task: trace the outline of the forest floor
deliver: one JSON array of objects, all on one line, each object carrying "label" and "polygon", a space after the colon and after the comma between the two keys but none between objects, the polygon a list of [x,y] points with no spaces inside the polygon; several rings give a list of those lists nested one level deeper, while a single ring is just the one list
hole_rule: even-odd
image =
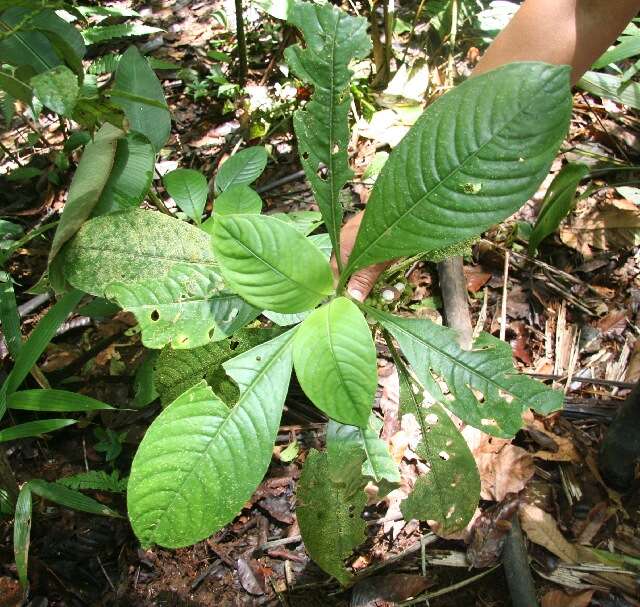
[{"label": "forest floor", "polygon": [[[398,418],[398,377],[385,344],[378,343],[379,388],[375,406],[384,422],[383,435],[404,475],[401,487],[367,510],[368,539],[351,561],[357,584],[345,592],[308,558],[295,519],[295,486],[308,449],[323,444],[323,417],[294,392],[287,403],[271,466],[263,483],[235,521],[207,540],[180,550],[141,549],[126,520],[105,519],[49,505],[34,513],[30,558],[31,606],[98,605],[164,606],[287,605],[395,605],[429,588],[431,607],[511,605],[499,557],[511,515],[518,506],[543,607],[638,606],[636,576],[622,566],[640,558],[640,492],[621,494],[605,486],[596,466],[599,444],[616,410],[640,375],[640,218],[638,190],[612,187],[606,173],[534,259],[527,255],[521,235],[534,221],[549,183],[565,161],[579,161],[593,168],[605,162],[635,163],[640,155],[640,134],[637,115],[616,103],[576,92],[570,134],[540,191],[515,215],[480,239],[465,260],[465,273],[475,328],[502,337],[511,344],[517,367],[565,391],[566,408],[545,419],[532,415],[513,443],[464,429],[481,474],[483,497],[475,520],[459,538],[439,538],[427,524],[401,521],[399,504],[419,471],[407,453],[415,430]],[[279,67],[283,62],[280,26],[273,20],[247,15],[250,62],[247,96],[227,102],[209,91],[195,101],[180,72],[161,72],[175,127],[158,167],[161,174],[179,165],[197,168],[208,175],[243,139],[269,145],[272,160],[257,184],[267,211],[318,210],[300,170],[288,116],[305,91],[291,86]],[[132,379],[144,356],[133,318],[123,312],[108,318],[73,317],[63,326],[39,365],[52,382],[126,409],[133,395]],[[20,483],[36,477],[52,481],[78,472],[102,469],[126,477],[137,444],[160,407],[156,404],[143,409],[100,412],[94,419],[112,432],[99,444],[90,422],[41,438],[8,443],[8,456]],[[147,23],[163,28],[166,33],[142,40],[153,55],[196,70],[198,83],[205,80],[216,60],[206,53],[213,48],[224,51],[229,35],[216,13],[229,13],[229,6],[186,0],[167,1],[137,8]],[[351,213],[363,207],[370,190],[361,176],[375,155],[407,131],[403,113],[371,93],[381,111],[369,125],[361,116],[349,150],[356,175],[345,206]],[[373,297],[390,290],[395,312],[442,321],[442,304],[435,265],[420,260],[390,269]],[[4,216],[33,227],[58,214],[63,204],[67,183],[54,186],[45,179],[11,183],[0,174]],[[23,334],[27,336],[52,302],[32,291],[45,269],[50,240],[42,238],[17,251],[8,265],[23,312]],[[29,129],[17,119],[0,137],[6,147],[19,150],[21,160],[46,169],[63,136],[57,122],[40,122],[45,141],[29,146]],[[0,606],[19,605],[10,520],[0,520]],[[608,565],[578,566],[570,562],[583,546],[592,546],[616,555]],[[457,71],[464,76],[474,65],[478,52],[471,40],[456,57]],[[94,497],[122,513],[127,509],[123,494],[104,492]],[[105,463],[104,440],[121,443],[122,451],[113,461]],[[291,462],[280,453],[295,440],[301,449]],[[431,73],[429,96],[442,92]],[[6,372],[11,365],[5,348],[1,353]],[[444,66],[436,76],[446,83]]]}]

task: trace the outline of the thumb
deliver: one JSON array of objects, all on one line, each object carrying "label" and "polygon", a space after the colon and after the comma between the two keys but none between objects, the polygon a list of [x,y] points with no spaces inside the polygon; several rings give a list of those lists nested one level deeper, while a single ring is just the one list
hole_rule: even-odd
[{"label": "thumb", "polygon": [[380,275],[390,264],[390,262],[376,264],[362,269],[351,276],[347,285],[347,291],[352,298],[358,301],[362,302],[366,299]]}]

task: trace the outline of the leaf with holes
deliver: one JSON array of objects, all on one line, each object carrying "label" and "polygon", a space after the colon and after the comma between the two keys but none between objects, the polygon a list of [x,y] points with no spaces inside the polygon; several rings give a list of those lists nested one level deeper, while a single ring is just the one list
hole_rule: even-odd
[{"label": "leaf with holes", "polygon": [[223,367],[240,388],[240,397],[236,405],[229,409],[203,382],[190,389],[165,409],[151,424],[133,460],[127,494],[129,516],[135,533],[144,545],[155,544],[170,548],[183,547],[197,542],[213,534],[236,516],[262,479],[269,465],[279,425],[292,367],[290,345],[294,332],[290,331],[225,363]]},{"label": "leaf with holes", "polygon": [[61,254],[65,275],[69,283],[86,292],[102,297],[108,285],[118,282],[131,286],[150,282],[161,283],[169,276],[175,266],[189,266],[206,275],[217,268],[211,249],[211,239],[209,235],[195,227],[157,212],[136,209],[97,217],[85,222],[74,238],[70,241]]},{"label": "leaf with holes", "polygon": [[401,511],[406,520],[416,519],[436,521],[440,526],[439,533],[450,534],[465,528],[475,512],[480,496],[480,479],[473,455],[464,439],[442,406],[437,403],[429,404],[425,402],[423,389],[414,382],[401,362],[396,361],[400,384],[400,414],[413,416],[420,430],[419,441],[413,450],[428,465],[429,470],[417,478],[412,492],[401,505]]},{"label": "leaf with holes", "polygon": [[359,446],[341,441],[327,441],[327,452],[321,453],[313,449],[309,453],[304,465],[297,488],[296,499],[297,503],[296,514],[305,548],[314,561],[325,571],[336,578],[343,585],[348,585],[354,578],[344,566],[344,560],[351,555],[354,549],[364,541],[366,524],[361,515],[366,503],[364,488],[366,481],[361,474],[364,452]]},{"label": "leaf with holes", "polygon": [[160,150],[169,137],[171,126],[171,120],[161,84],[146,60],[134,46],[130,46],[119,61],[115,76],[114,88],[111,92],[113,102],[124,111],[132,131],[141,133],[150,141],[156,152]]},{"label": "leaf with holes", "polygon": [[294,344],[294,363],[297,377],[303,390],[313,403],[330,417],[338,421],[363,428],[367,427],[377,387],[376,360],[376,350],[367,321],[354,303],[342,296],[315,311],[300,325]]},{"label": "leaf with holes", "polygon": [[254,318],[259,314],[259,310],[246,305],[235,294],[223,291],[223,285],[220,275],[212,267],[200,268],[177,263],[162,281],[150,280],[131,285],[115,282],[106,287],[105,296],[116,301],[124,309],[133,313],[141,327],[143,344],[149,348],[161,348],[167,344],[177,349],[198,347],[208,343],[218,334],[218,339],[222,339]]},{"label": "leaf with holes", "polygon": [[532,195],[546,175],[567,130],[572,104],[569,81],[570,67],[531,62],[510,64],[466,81],[444,95],[429,107],[391,154],[374,186],[345,275],[360,268],[374,263],[444,247],[474,236],[512,214]]},{"label": "leaf with holes", "polygon": [[265,147],[249,147],[241,151],[228,158],[220,167],[215,178],[215,190],[218,195],[233,186],[242,185],[247,185],[255,181],[262,173],[266,165],[268,156]]},{"label": "leaf with holes", "polygon": [[294,127],[298,142],[302,164],[327,228],[334,250],[339,251],[339,236],[343,214],[340,199],[340,191],[353,176],[348,161],[349,128],[347,119],[352,99],[349,88],[352,73],[348,66],[352,61],[366,57],[370,51],[371,43],[367,33],[367,20],[361,17],[352,17],[330,4],[320,5],[309,2],[295,2],[287,13],[287,20],[302,32],[306,46],[297,45],[286,48],[285,55],[288,64],[297,76],[314,87],[312,98],[303,109],[297,110],[294,115]]},{"label": "leaf with holes", "polygon": [[205,177],[201,172],[191,169],[186,169],[178,168],[164,175],[163,180],[164,185],[170,195],[181,210],[199,225],[207,199],[208,191],[207,181]]},{"label": "leaf with holes", "polygon": [[294,228],[276,218],[260,215],[229,215],[216,218],[213,230],[213,248],[226,284],[250,303],[258,307],[284,313],[300,312],[314,307],[333,291],[333,277],[330,266],[320,251]]},{"label": "leaf with holes", "polygon": [[370,417],[366,428],[361,428],[336,422],[332,420],[327,424],[327,442],[336,441],[343,441],[347,444],[356,445],[363,450],[366,458],[362,466],[362,474],[372,480],[378,487],[378,496],[381,498],[397,487],[401,480],[398,466],[392,458],[387,445],[380,437],[380,432],[382,428],[382,421],[372,413]]},{"label": "leaf with holes", "polygon": [[[476,339],[470,351],[463,350],[457,342],[458,332],[425,319],[400,318],[373,308],[367,308],[367,312],[387,329],[398,342],[404,355],[410,363],[419,380],[432,397],[465,422],[489,434],[499,437],[512,437],[522,428],[522,414],[529,406],[543,415],[563,408],[563,394],[529,377],[517,374],[514,368],[511,349],[508,344],[485,333]],[[449,394],[447,398],[438,384],[438,380],[447,384]]]},{"label": "leaf with holes", "polygon": [[249,187],[245,185],[237,185],[228,188],[216,198],[214,205],[214,213],[219,215],[242,214],[259,214],[262,209],[262,201],[259,195]]},{"label": "leaf with holes", "polygon": [[282,332],[278,329],[246,328],[236,332],[231,338],[188,350],[175,350],[169,346],[162,349],[153,372],[153,378],[163,406],[170,404],[184,392],[204,379],[224,402],[230,405],[237,401],[239,394],[237,385],[228,377],[222,368],[224,362],[276,337]]},{"label": "leaf with holes", "polygon": [[141,204],[151,185],[155,163],[155,152],[149,141],[142,135],[138,133],[130,133],[118,140],[113,167],[97,204],[93,210],[92,215],[96,216],[112,212],[136,208]]}]

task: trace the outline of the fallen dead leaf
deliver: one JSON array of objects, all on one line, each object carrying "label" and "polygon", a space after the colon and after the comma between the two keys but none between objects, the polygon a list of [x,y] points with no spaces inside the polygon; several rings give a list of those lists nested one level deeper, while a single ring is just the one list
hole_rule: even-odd
[{"label": "fallen dead leaf", "polygon": [[583,214],[571,217],[560,230],[560,237],[564,244],[578,251],[587,258],[594,255],[596,250],[614,251],[627,249],[640,244],[640,210],[633,202],[618,199],[612,200],[589,209]]},{"label": "fallen dead leaf", "polygon": [[581,591],[575,594],[568,594],[562,590],[557,589],[547,592],[543,597],[541,603],[541,607],[588,607],[595,591],[596,590],[592,589]]},{"label": "fallen dead leaf", "polygon": [[512,445],[509,440],[489,436],[474,428],[467,426],[462,433],[473,454],[481,478],[481,497],[488,500],[501,501],[510,493],[519,493],[535,473],[535,468],[532,455],[522,448]]},{"label": "fallen dead leaf", "polygon": [[521,504],[519,508],[519,513],[521,525],[523,530],[527,535],[530,541],[544,547],[563,561],[569,563],[576,563],[580,560],[576,547],[567,541],[559,530],[556,522],[551,515],[536,506],[528,504]]},{"label": "fallen dead leaf", "polygon": [[370,577],[357,584],[353,589],[351,607],[379,607],[383,605],[392,604],[410,599],[419,595],[433,585],[433,581],[423,576],[404,574],[391,574],[384,576]]},{"label": "fallen dead leaf", "polygon": [[518,507],[518,496],[512,495],[503,502],[492,507],[477,518],[472,529],[472,540],[467,552],[467,560],[473,567],[482,568],[491,566],[498,561],[502,553],[505,539],[511,528],[511,519]]},{"label": "fallen dead leaf", "polygon": [[471,265],[464,266],[464,273],[466,281],[467,290],[475,294],[478,291],[491,279],[492,275],[491,273],[484,271],[479,266]]},{"label": "fallen dead leaf", "polygon": [[533,419],[527,425],[527,430],[534,430],[551,440],[556,446],[552,449],[541,449],[533,453],[533,457],[547,461],[565,461],[580,462],[582,459],[571,439],[564,436],[557,435],[547,429],[542,421],[538,419]]},{"label": "fallen dead leaf", "polygon": [[241,557],[236,562],[239,581],[244,589],[251,594],[256,595],[261,595],[265,593],[264,578],[258,571],[256,561],[251,561]]}]

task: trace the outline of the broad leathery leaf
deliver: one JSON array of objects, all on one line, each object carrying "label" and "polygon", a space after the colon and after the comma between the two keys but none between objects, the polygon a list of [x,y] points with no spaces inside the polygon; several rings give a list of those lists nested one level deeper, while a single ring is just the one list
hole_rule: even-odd
[{"label": "broad leathery leaf", "polygon": [[312,449],[305,461],[296,492],[296,514],[305,548],[315,563],[345,586],[352,582],[353,576],[345,569],[344,561],[365,538],[366,525],[361,515],[366,503],[364,488],[366,481],[361,475],[361,470],[364,454],[360,448],[344,448],[328,445],[329,453],[322,453]]},{"label": "broad leathery leaf", "polygon": [[292,330],[225,363],[225,370],[239,386],[241,394],[237,404],[229,409],[204,382],[191,388],[165,409],[149,427],[133,461],[127,495],[129,515],[134,531],[144,545],[154,543],[165,547],[176,548],[193,544],[213,534],[236,516],[262,479],[269,465],[287,391],[292,366],[290,344],[293,335]]},{"label": "broad leathery leaf", "polygon": [[28,561],[32,516],[32,497],[29,483],[25,483],[21,488],[15,505],[14,526],[13,543],[15,562],[20,584],[25,591],[28,585]]},{"label": "broad leathery leaf", "polygon": [[[42,32],[26,30],[22,28],[12,35],[0,40],[0,62],[15,66],[28,66],[38,73],[59,65],[61,61],[51,43]],[[26,9],[19,7],[13,7],[0,14],[0,29],[6,32],[11,30],[20,23],[31,12]],[[51,18],[61,19],[52,11],[44,11]]]},{"label": "broad leathery leaf", "polygon": [[[312,98],[308,104],[294,113],[294,129],[297,137],[301,162],[321,212],[334,249],[339,252],[339,237],[343,213],[339,196],[341,190],[353,175],[348,163],[348,148],[349,137],[348,114],[352,99],[349,89],[352,72],[348,65],[354,60],[365,58],[370,52],[371,42],[367,32],[367,22],[364,18],[351,16],[331,4],[320,5],[309,2],[295,2],[287,12],[287,20],[302,32],[306,47],[295,45],[286,49],[285,56],[290,67],[297,76],[314,87]],[[320,174],[322,166],[326,167],[326,173]]]},{"label": "broad leathery leaf", "polygon": [[208,191],[207,181],[205,177],[201,172],[191,169],[178,168],[164,175],[163,179],[163,183],[167,191],[181,210],[199,225],[207,199]]},{"label": "broad leathery leaf", "polygon": [[373,263],[441,248],[474,236],[513,213],[532,195],[547,173],[567,130],[572,104],[569,82],[570,67],[531,62],[510,64],[466,81],[444,95],[429,107],[391,154],[374,186],[345,275]]},{"label": "broad leathery leaf", "polygon": [[112,212],[136,208],[140,205],[149,190],[152,181],[155,162],[155,152],[150,142],[142,135],[138,133],[130,133],[118,140],[113,166],[98,202],[93,211],[92,215],[96,216]]},{"label": "broad leathery leaf", "polygon": [[77,420],[71,419],[48,419],[44,420],[40,420],[19,424],[0,430],[0,443],[25,438],[36,437],[77,423]]},{"label": "broad leathery leaf", "polygon": [[6,398],[17,390],[32,369],[50,341],[54,337],[59,326],[64,322],[83,296],[83,292],[72,290],[61,298],[38,323],[16,357],[14,366],[0,389],[0,420],[4,415],[6,408]]},{"label": "broad leathery leaf", "polygon": [[62,116],[71,116],[80,92],[77,75],[73,73],[70,69],[62,65],[37,74],[30,79],[30,83],[36,96],[44,106]]},{"label": "broad leathery leaf", "polygon": [[316,310],[301,324],[294,342],[294,364],[297,377],[303,390],[313,403],[330,417],[342,423],[366,428],[377,388],[376,350],[367,321],[354,303],[343,297],[338,297],[326,305]]},{"label": "broad leathery leaf", "polygon": [[[177,349],[193,348],[204,345],[213,339],[217,327],[221,327],[223,339],[229,331],[229,327],[238,328],[258,315],[260,310],[241,305],[236,294],[222,291],[224,286],[218,272],[211,267],[201,268],[178,263],[162,281],[149,280],[132,285],[113,283],[106,287],[105,296],[116,301],[124,309],[134,314],[141,328],[143,344],[149,348],[161,348],[168,344]],[[242,306],[244,314],[239,314]]]},{"label": "broad leathery leaf", "polygon": [[62,247],[78,230],[92,212],[99,199],[108,180],[113,166],[116,152],[117,140],[124,136],[124,132],[106,122],[100,129],[93,140],[85,148],[73,178],[62,215],[54,237],[49,256],[49,263],[52,262]]},{"label": "broad leathery leaf", "polygon": [[255,181],[262,173],[266,165],[268,158],[266,148],[257,146],[244,149],[227,159],[219,168],[215,178],[215,190],[216,194],[220,194],[232,186],[241,185],[247,185]]},{"label": "broad leathery leaf", "polygon": [[50,483],[36,478],[28,483],[33,493],[38,495],[43,498],[68,508],[92,514],[114,517],[118,518],[122,516],[112,509],[89,497],[77,491],[56,483]]},{"label": "broad leathery leaf", "polygon": [[0,90],[4,91],[14,98],[22,101],[28,105],[31,105],[33,96],[33,89],[28,85],[10,74],[0,70]]},{"label": "broad leathery leaf", "polygon": [[7,397],[7,407],[16,410],[25,410],[45,412],[69,412],[101,410],[113,409],[113,407],[105,403],[82,394],[56,389],[34,389],[15,392]]},{"label": "broad leathery leaf", "polygon": [[237,386],[224,372],[221,365],[226,361],[278,336],[282,332],[277,329],[242,329],[226,340],[210,343],[204,346],[187,350],[176,350],[167,346],[161,351],[153,372],[154,382],[160,396],[162,405],[166,406],[188,389],[196,385],[203,379],[211,386],[216,394],[227,404],[235,403],[240,395]]},{"label": "broad leathery leaf", "polygon": [[543,201],[541,210],[529,239],[529,254],[534,255],[540,243],[548,236],[555,232],[562,221],[572,209],[577,188],[580,182],[589,172],[589,167],[583,164],[569,163],[563,167],[551,183]]},{"label": "broad leathery leaf", "polygon": [[214,208],[214,213],[218,215],[241,214],[259,214],[262,209],[262,201],[259,195],[252,189],[245,185],[237,185],[228,188],[215,199]]},{"label": "broad leathery leaf", "polygon": [[[514,436],[522,426],[522,414],[529,406],[544,415],[563,408],[563,394],[529,377],[518,374],[513,366],[511,346],[483,332],[475,341],[470,351],[464,350],[459,346],[457,332],[428,320],[402,318],[368,307],[367,312],[387,329],[397,341],[404,355],[410,363],[418,379],[432,397],[465,422],[491,435],[504,438]],[[438,385],[438,380],[446,383],[449,393],[447,398]]]},{"label": "broad leathery leaf", "polygon": [[226,284],[250,303],[258,307],[284,313],[300,312],[314,307],[333,291],[333,276],[329,264],[319,250],[294,228],[276,218],[260,215],[229,215],[216,218],[213,230],[213,249]]},{"label": "broad leathery leaf", "polygon": [[143,134],[152,144],[157,153],[169,137],[171,126],[171,120],[169,112],[160,82],[146,60],[135,47],[131,45],[123,55],[116,70],[114,87],[111,93],[113,102],[124,111],[131,130]]},{"label": "broad leathery leaf", "polygon": [[62,253],[65,274],[69,283],[86,292],[102,297],[107,286],[118,281],[130,286],[151,281],[161,282],[170,275],[174,266],[190,266],[204,272],[208,269],[215,270],[216,266],[212,252],[210,236],[201,230],[182,221],[157,212],[135,209],[93,218],[84,224]]},{"label": "broad leathery leaf", "polygon": [[420,431],[420,438],[414,452],[428,465],[429,470],[417,478],[411,494],[401,504],[401,510],[406,520],[416,519],[436,521],[440,526],[440,533],[448,534],[463,529],[471,519],[477,507],[480,495],[480,477],[472,454],[466,442],[444,408],[438,403],[426,404],[423,389],[413,381],[401,362],[398,366],[400,386],[400,411],[402,415],[413,415]]},{"label": "broad leathery leaf", "polygon": [[387,444],[380,437],[382,422],[372,413],[366,428],[359,428],[330,420],[327,426],[327,442],[338,441],[356,445],[362,449],[366,458],[362,465],[361,471],[364,476],[369,478],[378,485],[378,494],[381,498],[395,488],[400,482],[400,473],[397,465],[391,456]]}]

